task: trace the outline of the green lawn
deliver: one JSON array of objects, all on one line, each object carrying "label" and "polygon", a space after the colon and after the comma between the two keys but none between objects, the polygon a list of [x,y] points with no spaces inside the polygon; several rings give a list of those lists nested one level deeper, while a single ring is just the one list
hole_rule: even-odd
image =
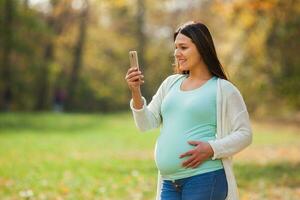
[{"label": "green lawn", "polygon": [[[135,127],[130,113],[124,113],[103,115],[89,114],[24,113],[2,114],[0,116],[0,199],[47,199],[51,200],[70,199],[80,199],[91,200],[95,199],[108,200],[150,200],[154,199],[156,187],[156,168],[153,159],[153,149],[158,130],[140,134]],[[287,127],[283,125],[269,126],[253,123],[254,131],[254,143],[244,151],[236,156],[235,169],[242,200],[251,199],[255,200],[266,199],[295,200],[300,198],[300,129]]]}]

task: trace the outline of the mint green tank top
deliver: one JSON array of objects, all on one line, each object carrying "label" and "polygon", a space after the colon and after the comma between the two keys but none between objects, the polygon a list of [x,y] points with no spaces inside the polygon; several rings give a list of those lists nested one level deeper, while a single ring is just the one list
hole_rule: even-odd
[{"label": "mint green tank top", "polygon": [[155,161],[158,169],[164,180],[172,180],[184,178],[216,170],[223,168],[222,161],[218,159],[214,160],[210,159],[205,161],[196,168],[186,168],[182,167],[182,163],[190,157],[179,158],[180,155],[196,147],[188,144],[188,141],[202,141],[206,142],[209,140],[215,139],[216,129],[216,103],[217,81],[217,77],[214,76],[201,86],[193,90],[187,91],[182,91],[180,88],[183,81],[187,76],[185,75],[173,85],[163,100],[161,107],[162,123],[161,131],[156,143],[155,154]]}]

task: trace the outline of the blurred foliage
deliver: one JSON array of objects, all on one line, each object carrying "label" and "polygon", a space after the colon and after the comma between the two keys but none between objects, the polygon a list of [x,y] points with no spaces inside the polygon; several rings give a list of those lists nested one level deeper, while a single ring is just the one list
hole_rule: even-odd
[{"label": "blurred foliage", "polygon": [[276,114],[283,114],[287,112],[299,111],[300,105],[300,96],[296,89],[300,87],[299,75],[300,76],[299,60],[300,36],[300,5],[298,1],[279,1],[281,0],[259,1],[252,1],[238,2],[231,4],[220,4],[214,8],[223,13],[229,23],[231,29],[229,35],[233,32],[236,37],[231,39],[231,43],[234,47],[231,51],[232,55],[234,54],[232,62],[230,66],[235,66],[233,73],[234,78],[238,83],[242,90],[247,96],[246,100],[251,111],[261,114],[271,113]]},{"label": "blurred foliage", "polygon": [[[258,115],[271,114],[283,115],[298,112],[300,108],[299,81],[300,72],[299,63],[299,44],[300,6],[298,1],[290,0],[268,0],[264,1],[254,0],[235,1],[165,0],[161,1],[139,0],[98,1],[94,0],[42,0],[38,1],[0,0],[0,61],[1,65],[0,92],[1,96],[0,103],[2,110],[48,110],[52,108],[57,89],[65,94],[64,102],[67,109],[75,111],[110,111],[128,109],[128,103],[130,96],[124,77],[129,66],[128,55],[129,50],[136,49],[140,52],[141,68],[145,75],[145,83],[142,87],[143,93],[149,102],[163,79],[172,73],[173,53],[172,33],[179,24],[189,20],[199,20],[204,22],[211,30],[220,59],[233,82],[240,88],[250,111]],[[83,18],[85,11],[88,17]],[[10,9],[6,8],[10,2]]]}]

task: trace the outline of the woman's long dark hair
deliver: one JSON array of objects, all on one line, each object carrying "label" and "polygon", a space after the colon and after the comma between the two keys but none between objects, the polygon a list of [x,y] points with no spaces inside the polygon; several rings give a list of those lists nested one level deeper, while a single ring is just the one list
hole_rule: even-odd
[{"label": "woman's long dark hair", "polygon": [[[178,28],[174,34],[174,41],[179,33],[180,33],[190,38],[197,48],[197,49],[201,56],[204,62],[207,66],[210,72],[214,75],[220,78],[228,80],[228,79],[220,62],[219,62],[213,41],[212,37],[208,29],[203,23],[197,22],[188,22],[190,23],[186,23]],[[179,68],[178,63],[175,68],[176,73],[188,74],[190,72],[188,71],[181,71]]]}]

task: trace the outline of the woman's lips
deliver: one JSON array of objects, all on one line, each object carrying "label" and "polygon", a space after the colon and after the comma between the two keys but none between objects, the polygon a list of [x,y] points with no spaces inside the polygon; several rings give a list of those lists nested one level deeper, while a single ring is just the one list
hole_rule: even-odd
[{"label": "woman's lips", "polygon": [[187,61],[184,59],[179,59],[178,61],[181,66],[183,64]]}]

